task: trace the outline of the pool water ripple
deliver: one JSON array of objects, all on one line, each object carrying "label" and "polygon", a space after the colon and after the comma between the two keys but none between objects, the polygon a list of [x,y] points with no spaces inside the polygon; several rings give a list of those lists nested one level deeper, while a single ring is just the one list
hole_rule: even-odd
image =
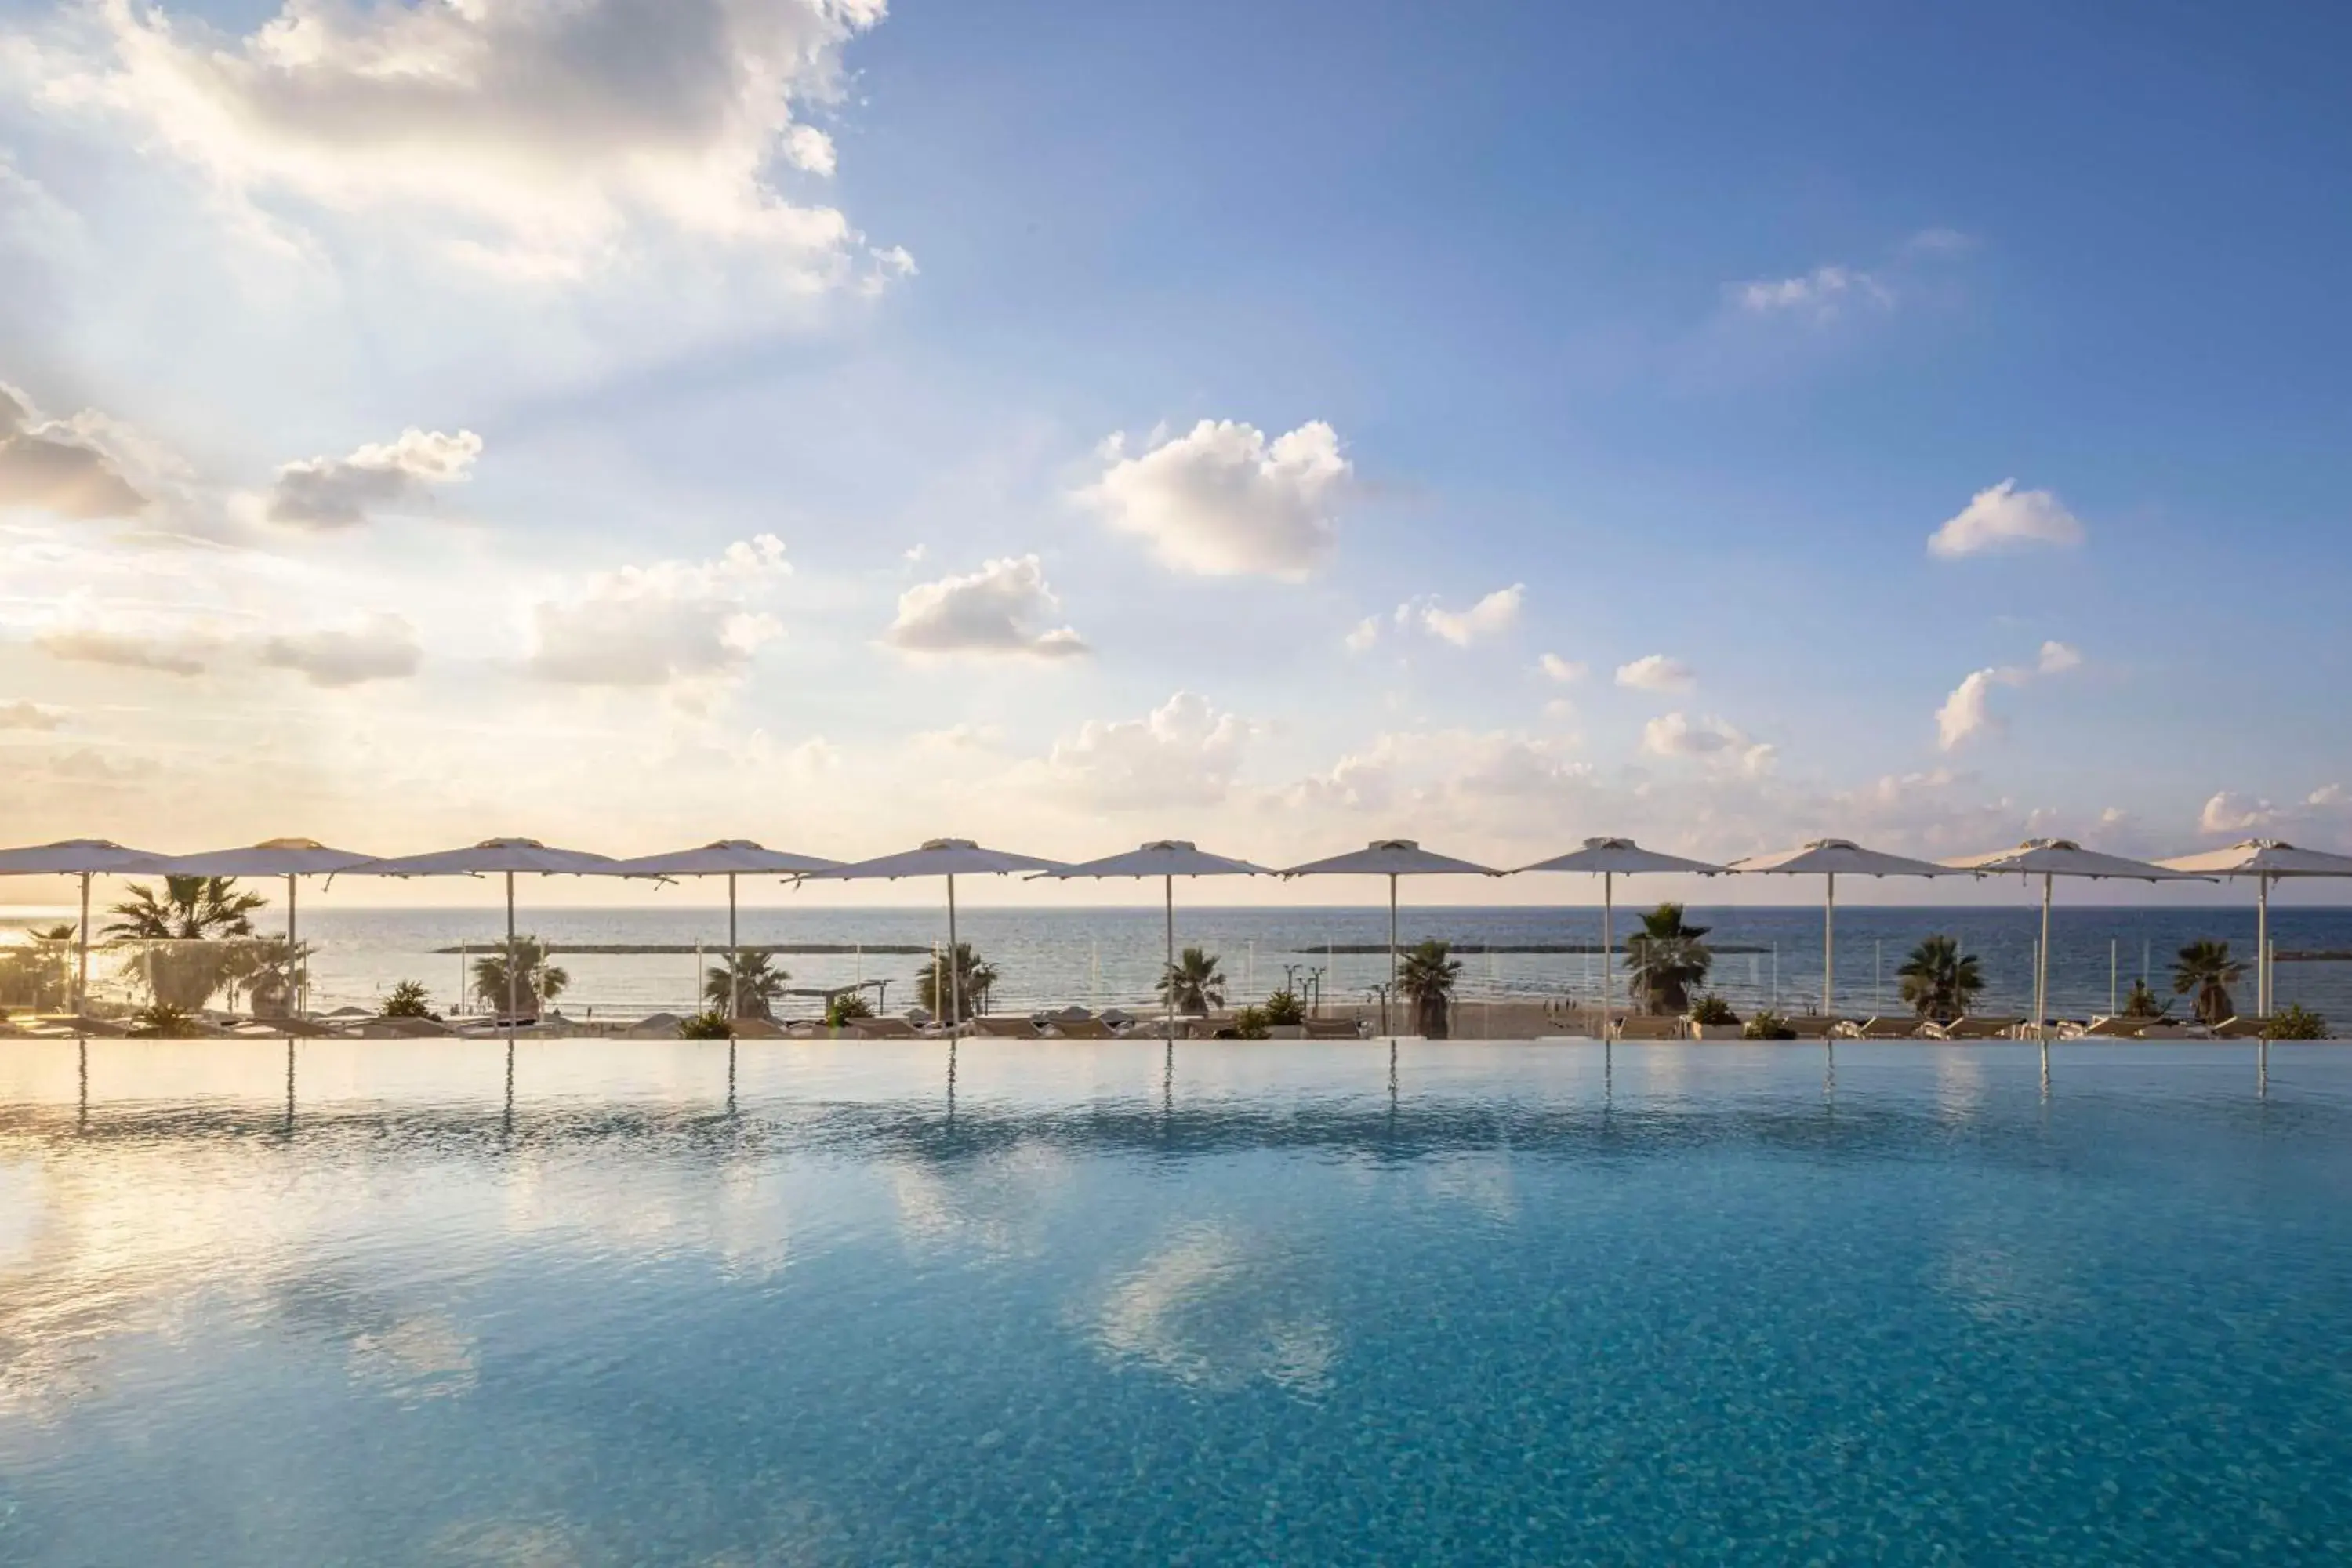
[{"label": "pool water ripple", "polygon": [[2339,1562],[2352,1555],[2352,1058],[2336,1047],[2275,1047],[2261,1087],[2250,1047],[2062,1047],[2046,1096],[2030,1047],[1436,1046],[967,1046],[550,1041],[518,1048],[307,1042],[294,1052],[242,1043],[14,1046],[0,1060],[0,1563],[184,1563]]}]

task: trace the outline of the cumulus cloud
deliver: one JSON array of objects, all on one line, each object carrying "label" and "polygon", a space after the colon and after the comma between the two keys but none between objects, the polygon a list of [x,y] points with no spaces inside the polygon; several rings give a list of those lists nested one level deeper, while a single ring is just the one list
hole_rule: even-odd
[{"label": "cumulus cloud", "polygon": [[1143,720],[1085,723],[1075,735],[1055,743],[1047,761],[1048,771],[1084,803],[1107,809],[1214,805],[1229,794],[1253,728],[1235,714],[1217,710],[1204,697],[1179,691]]},{"label": "cumulus cloud", "polygon": [[2276,826],[2281,816],[2270,801],[2223,790],[2208,798],[2201,810],[2199,824],[2200,832],[2215,835],[2260,831]]},{"label": "cumulus cloud", "polygon": [[1330,425],[1312,421],[1270,441],[1257,427],[1240,422],[1202,420],[1187,434],[1156,441],[1139,454],[1128,456],[1123,437],[1112,436],[1099,450],[1108,466],[1097,480],[1077,493],[1111,528],[1143,538],[1163,565],[1202,575],[1262,574],[1292,579],[1304,577],[1328,559],[1337,538],[1336,509],[1350,487],[1352,469]]},{"label": "cumulus cloud", "polygon": [[63,715],[56,710],[24,700],[0,703],[0,730],[47,731],[60,728],[63,722]]},{"label": "cumulus cloud", "polygon": [[258,659],[266,666],[301,673],[316,687],[339,689],[377,680],[402,679],[415,674],[422,659],[415,626],[398,614],[383,613],[349,626],[325,628],[268,637],[262,646]]},{"label": "cumulus cloud", "polygon": [[130,517],[143,510],[148,499],[125,478],[117,461],[96,439],[93,418],[65,422],[43,418],[27,397],[14,388],[0,383],[0,509],[21,507],[82,521]]},{"label": "cumulus cloud", "polygon": [[576,597],[541,602],[533,610],[534,646],[527,665],[532,674],[548,680],[576,685],[641,687],[734,677],[741,672],[757,648],[781,633],[779,622],[757,608],[758,601],[792,571],[780,539],[764,534],[730,545],[718,558],[706,562],[671,561],[597,574]]},{"label": "cumulus cloud", "polygon": [[1663,654],[1653,654],[1619,667],[1615,673],[1616,685],[1629,689],[1664,692],[1687,691],[1696,683],[1696,672],[1685,662]]},{"label": "cumulus cloud", "polygon": [[2048,490],[2017,490],[2015,479],[2006,479],[1975,495],[1965,509],[1940,525],[1928,539],[1930,553],[1948,559],[2036,545],[2068,546],[2081,543],[2085,535],[2082,523]]},{"label": "cumulus cloud", "polygon": [[896,619],[884,634],[888,644],[913,653],[1021,655],[1051,658],[1082,656],[1091,651],[1073,628],[1041,629],[1040,623],[1058,610],[1059,602],[1045,580],[1039,556],[990,560],[978,572],[914,585],[899,596]]},{"label": "cumulus cloud", "polygon": [[1556,654],[1548,652],[1539,657],[1538,667],[1542,673],[1556,684],[1569,685],[1581,681],[1590,671],[1584,663],[1568,660]]},{"label": "cumulus cloud", "polygon": [[1894,304],[1893,290],[1873,273],[1841,265],[1823,265],[1801,275],[1773,279],[1755,279],[1733,285],[1729,293],[1739,309],[1751,314],[1770,315],[1800,314],[1822,321],[1832,319],[1846,308],[1860,303],[1881,309]]},{"label": "cumulus cloud", "polygon": [[305,528],[331,529],[358,526],[378,510],[392,510],[422,499],[436,486],[466,482],[484,446],[480,437],[468,430],[451,435],[409,428],[390,443],[364,445],[342,459],[321,457],[281,466],[268,500],[267,514],[271,522]]},{"label": "cumulus cloud", "polygon": [[193,642],[91,629],[62,628],[40,634],[34,639],[36,647],[50,656],[64,660],[101,664],[186,677],[202,674],[206,667],[206,648]]},{"label": "cumulus cloud", "polygon": [[1517,623],[1524,599],[1525,584],[1516,584],[1486,595],[1466,612],[1449,612],[1433,604],[1423,605],[1419,612],[1420,622],[1430,634],[1458,647],[1466,647],[1476,640],[1503,632]]},{"label": "cumulus cloud", "polygon": [[1754,742],[1738,729],[1717,718],[1709,717],[1695,720],[1677,710],[1654,719],[1643,727],[1641,747],[1648,754],[1667,758],[1701,761],[1747,777],[1757,777],[1770,773],[1777,763],[1777,749],[1770,744]]},{"label": "cumulus cloud", "polygon": [[1360,654],[1369,651],[1378,643],[1381,631],[1381,616],[1365,616],[1343,637],[1343,645],[1349,652]]},{"label": "cumulus cloud", "polygon": [[821,180],[837,162],[833,140],[803,111],[840,100],[844,45],[884,19],[885,0],[573,0],[565,4],[352,4],[345,0],[289,0],[252,31],[230,37],[143,5],[99,5],[97,55],[42,60],[49,100],[116,113],[148,144],[177,155],[249,212],[282,213],[289,195],[319,211],[397,215],[447,252],[503,274],[546,281],[635,265],[679,247],[727,255],[804,289],[849,281],[858,274],[860,240],[837,209],[794,199],[776,176],[787,168]]},{"label": "cumulus cloud", "polygon": [[2033,667],[2010,666],[1981,668],[1966,676],[1936,713],[1939,748],[1949,752],[1983,734],[2000,732],[2005,723],[1991,709],[1991,696],[1998,688],[2023,688],[2038,679],[2062,675],[2078,668],[2084,661],[2077,648],[2053,639],[2042,644]]}]

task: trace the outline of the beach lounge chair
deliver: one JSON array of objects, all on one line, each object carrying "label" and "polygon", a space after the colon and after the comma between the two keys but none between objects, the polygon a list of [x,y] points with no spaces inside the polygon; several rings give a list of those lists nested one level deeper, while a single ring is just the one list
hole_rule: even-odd
[{"label": "beach lounge chair", "polygon": [[2211,1038],[2211,1032],[2205,1025],[2192,1022],[2158,1019],[2142,1029],[2137,1037],[2142,1040],[2194,1040]]},{"label": "beach lounge chair", "polygon": [[905,1039],[917,1037],[918,1031],[915,1026],[907,1019],[888,1017],[875,1017],[858,1021],[855,1027],[856,1037],[873,1039]]},{"label": "beach lounge chair", "polygon": [[1936,1037],[1947,1040],[1978,1040],[2003,1037],[2023,1024],[2022,1016],[1964,1016],[1935,1030]]},{"label": "beach lounge chair", "polygon": [[2108,1039],[2140,1037],[2146,1029],[2164,1020],[2142,1016],[2106,1016],[2095,1018],[2086,1025],[2073,1027],[2065,1031],[2070,1037]]},{"label": "beach lounge chair", "polygon": [[1843,1026],[1840,1030],[1842,1037],[1869,1040],[1897,1040],[1919,1037],[1922,1026],[1921,1021],[1915,1016],[1874,1016],[1865,1020]]},{"label": "beach lounge chair", "polygon": [[1363,1027],[1359,1022],[1349,1019],[1319,1019],[1310,1018],[1305,1023],[1306,1037],[1311,1039],[1360,1039],[1365,1037]]},{"label": "beach lounge chair", "polygon": [[1622,1019],[1616,1027],[1615,1037],[1620,1040],[1655,1041],[1667,1040],[1684,1040],[1689,1037],[1689,1026],[1685,1019],[1670,1016],[1633,1016]]},{"label": "beach lounge chair", "polygon": [[974,1020],[979,1034],[987,1037],[1033,1039],[1039,1037],[1038,1023],[1028,1017],[982,1016]]},{"label": "beach lounge chair", "polygon": [[1784,1017],[1783,1022],[1801,1039],[1824,1039],[1830,1037],[1841,1024],[1852,1021],[1815,1015],[1791,1015]]},{"label": "beach lounge chair", "polygon": [[2249,1039],[2262,1037],[2266,1021],[2259,1017],[2233,1016],[2220,1024],[2211,1026],[2209,1032],[2215,1039]]},{"label": "beach lounge chair", "polygon": [[1043,1037],[1084,1040],[1104,1040],[1117,1037],[1114,1030],[1099,1019],[1089,1017],[1085,1019],[1055,1020],[1048,1026]]}]

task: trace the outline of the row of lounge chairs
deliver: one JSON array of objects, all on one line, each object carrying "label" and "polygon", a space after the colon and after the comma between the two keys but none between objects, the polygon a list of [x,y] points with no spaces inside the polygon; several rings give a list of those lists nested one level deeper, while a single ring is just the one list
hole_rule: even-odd
[{"label": "row of lounge chairs", "polygon": [[[1781,1020],[1800,1040],[1840,1039],[1954,1041],[2033,1037],[2032,1026],[2022,1016],[1969,1016],[1941,1024],[1908,1016],[1843,1019],[1815,1016],[1791,1016]],[[2250,1039],[2262,1036],[2262,1019],[2235,1017],[2217,1026],[2162,1017],[2112,1016],[2084,1022],[2060,1021],[2053,1031],[2059,1038],[2167,1040]],[[1611,1037],[1629,1041],[1655,1041],[1740,1038],[1739,1026],[1703,1027],[1684,1017],[1632,1016],[1615,1021]]]}]

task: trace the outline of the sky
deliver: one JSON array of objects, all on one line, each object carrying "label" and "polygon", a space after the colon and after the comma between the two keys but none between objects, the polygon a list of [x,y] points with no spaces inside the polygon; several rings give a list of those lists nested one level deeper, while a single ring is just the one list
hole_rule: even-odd
[{"label": "sky", "polygon": [[[1854,4],[1376,7],[1280,0],[1153,7],[903,0],[0,0],[0,839],[95,836],[180,851],[292,834],[393,854],[512,834],[628,855],[730,836],[851,858],[946,834],[1074,859],[1168,836],[1283,865],[1391,836],[1510,866],[1606,833],[1718,859],[1831,834],[1937,858],[2062,834],[2126,855],[2173,855],[2254,835],[2352,849],[2352,752],[2342,713],[2352,211],[2329,199],[2352,143],[2338,74],[2352,16],[2305,5],[1989,5],[1925,16]],[[1473,889],[1477,899],[1561,899],[1526,879]]]}]

